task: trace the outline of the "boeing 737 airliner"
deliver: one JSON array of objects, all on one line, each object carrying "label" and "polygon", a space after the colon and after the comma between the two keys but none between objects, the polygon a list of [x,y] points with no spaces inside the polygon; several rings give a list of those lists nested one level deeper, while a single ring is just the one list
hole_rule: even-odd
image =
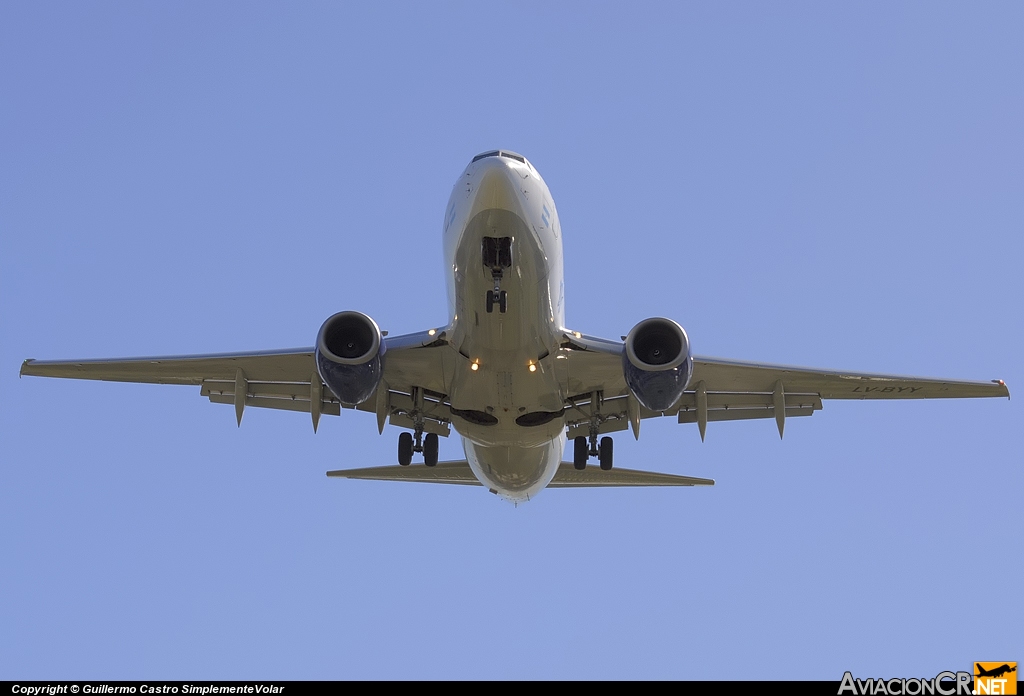
[{"label": "boeing 737 airliner", "polygon": [[[329,476],[479,485],[512,501],[528,500],[546,487],[713,485],[710,479],[613,468],[613,441],[607,434],[628,429],[638,438],[642,419],[673,415],[679,423],[696,423],[703,440],[708,422],[774,417],[781,437],[786,417],[809,416],[827,399],[871,399],[1010,396],[1005,383],[938,380],[798,368],[693,356],[686,331],[672,319],[650,318],[638,322],[621,342],[589,336],[565,327],[562,232],[549,188],[528,160],[512,151],[496,150],[475,156],[456,182],[443,218],[443,239],[449,313],[447,325],[391,338],[367,315],[349,310],[332,315],[320,328],[315,347],[283,351],[111,360],[25,361],[20,372],[27,375],[138,382],[198,385],[211,402],[233,404],[239,425],[246,405],[309,412],[315,431],[322,414],[338,415],[343,407],[374,413],[381,433],[386,423],[405,429],[398,438],[398,465],[327,472]],[[438,462],[438,436],[448,436],[452,427],[462,438],[466,460]],[[567,439],[572,441],[572,462],[561,461]],[[422,455],[422,464],[411,464],[415,454]]]}]

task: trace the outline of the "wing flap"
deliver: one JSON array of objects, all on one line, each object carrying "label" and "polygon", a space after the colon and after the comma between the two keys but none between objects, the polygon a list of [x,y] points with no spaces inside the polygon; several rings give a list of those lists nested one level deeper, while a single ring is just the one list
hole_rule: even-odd
[{"label": "wing flap", "polygon": [[[310,381],[281,383],[247,381],[245,406],[286,410],[310,413],[313,396]],[[446,437],[450,436],[450,428],[447,423],[450,419],[450,408],[439,399],[424,399],[424,431]],[[389,390],[390,423],[398,427],[415,429],[415,421],[405,414],[414,409],[410,394]],[[203,380],[201,394],[209,398],[212,403],[235,405],[235,380]],[[320,414],[339,416],[342,408],[374,412],[375,398],[355,406],[344,405],[323,385],[320,390],[321,399]]]},{"label": "wing flap", "polygon": [[[776,413],[773,407],[767,408],[752,408],[721,410],[708,410],[708,422],[774,418]],[[814,414],[814,409],[809,407],[805,408],[786,406],[785,411],[786,417],[810,416]],[[677,419],[678,423],[694,423],[698,422],[696,410],[686,411],[680,410]]]},{"label": "wing flap", "polygon": [[[773,393],[747,392],[708,392],[708,422],[775,418]],[[599,434],[610,434],[628,429],[627,396],[602,400],[600,407],[601,420],[598,430]],[[567,421],[568,425],[567,438],[589,435],[589,420],[590,408],[589,397],[576,397],[570,400],[574,406],[568,413]],[[785,393],[785,417],[809,416],[822,408],[821,397],[812,393]],[[685,392],[674,409],[663,413],[650,411],[641,407],[641,417],[645,419],[665,415],[676,415],[679,423],[698,423],[695,392]]]},{"label": "wing flap", "polygon": [[[277,397],[264,397],[247,395],[245,402],[245,407],[253,407],[295,411],[309,413],[311,401],[307,398],[303,400],[295,400]],[[212,403],[232,405],[235,403],[233,393],[226,394],[212,393],[208,397]],[[335,402],[323,401],[320,412],[325,415],[340,415],[340,405]]]}]

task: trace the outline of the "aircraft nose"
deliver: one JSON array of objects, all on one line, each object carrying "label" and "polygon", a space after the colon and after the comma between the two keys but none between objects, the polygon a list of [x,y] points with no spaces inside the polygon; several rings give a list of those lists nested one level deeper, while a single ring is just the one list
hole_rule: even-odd
[{"label": "aircraft nose", "polygon": [[476,199],[474,207],[480,209],[498,208],[503,210],[518,211],[519,207],[519,175],[499,157],[493,157],[480,162],[481,167],[478,171],[479,180],[477,186]]}]

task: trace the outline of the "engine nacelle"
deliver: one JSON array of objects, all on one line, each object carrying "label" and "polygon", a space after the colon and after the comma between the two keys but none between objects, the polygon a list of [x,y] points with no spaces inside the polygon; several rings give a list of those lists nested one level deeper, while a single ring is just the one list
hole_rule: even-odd
[{"label": "engine nacelle", "polygon": [[667,411],[680,399],[693,374],[693,365],[688,338],[681,326],[672,320],[661,318],[651,318],[640,322],[627,335],[623,351],[623,370],[627,385],[640,404],[652,411]]},{"label": "engine nacelle", "polygon": [[323,381],[342,403],[350,405],[362,403],[372,396],[381,380],[383,372],[383,361],[386,349],[380,329],[370,317],[355,311],[343,311],[332,316],[321,326],[316,343],[316,363],[319,374]]}]

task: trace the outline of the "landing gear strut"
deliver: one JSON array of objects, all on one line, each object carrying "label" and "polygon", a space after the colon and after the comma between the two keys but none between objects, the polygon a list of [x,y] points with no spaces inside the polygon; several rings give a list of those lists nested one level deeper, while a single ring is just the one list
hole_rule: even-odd
[{"label": "landing gear strut", "polygon": [[404,432],[399,435],[398,448],[398,460],[400,465],[408,466],[411,462],[414,453],[422,453],[425,465],[429,467],[435,466],[438,461],[438,435],[434,433],[427,433],[424,439],[424,424],[423,407],[424,403],[423,390],[415,386],[412,391],[413,410],[409,414],[414,423],[414,433]]},{"label": "landing gear strut", "polygon": [[482,241],[482,257],[483,265],[490,268],[493,282],[493,290],[488,291],[486,297],[486,313],[492,313],[496,303],[500,313],[507,313],[507,292],[500,289],[500,283],[503,277],[503,269],[512,267],[512,260],[511,249],[512,239],[508,237],[494,238],[485,236]]},{"label": "landing gear strut", "polygon": [[590,457],[598,458],[602,470],[610,470],[613,465],[613,440],[609,437],[598,438],[602,420],[601,411],[602,393],[595,391],[590,394],[590,410],[589,437],[581,436],[574,437],[573,448],[573,465],[576,470],[584,470]]}]

